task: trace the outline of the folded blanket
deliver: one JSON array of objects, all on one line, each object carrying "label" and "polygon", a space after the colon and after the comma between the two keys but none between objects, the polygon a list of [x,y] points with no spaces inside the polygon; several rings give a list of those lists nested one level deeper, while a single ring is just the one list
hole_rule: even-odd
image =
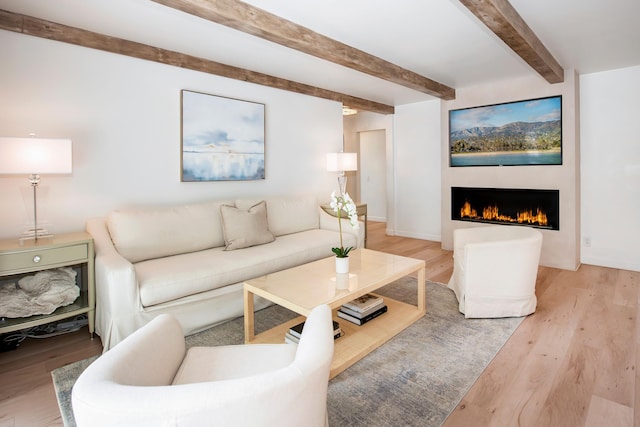
[{"label": "folded blanket", "polygon": [[0,285],[0,317],[7,317],[11,318],[24,317],[41,314],[49,314],[59,307],[69,305],[77,299],[80,293],[80,289],[76,284],[76,278],[77,272],[71,268],[59,268],[39,272],[32,276],[25,276],[17,282],[7,283]]}]

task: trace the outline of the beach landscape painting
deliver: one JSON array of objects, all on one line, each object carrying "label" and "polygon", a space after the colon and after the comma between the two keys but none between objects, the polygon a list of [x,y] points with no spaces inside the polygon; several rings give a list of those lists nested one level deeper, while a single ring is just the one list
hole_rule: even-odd
[{"label": "beach landscape painting", "polygon": [[265,178],[265,108],[263,104],[183,90],[181,94],[182,110],[182,152],[181,165],[183,182],[244,180],[260,180]]},{"label": "beach landscape painting", "polygon": [[530,165],[562,165],[562,96],[551,97],[449,111],[450,166],[507,166]]}]

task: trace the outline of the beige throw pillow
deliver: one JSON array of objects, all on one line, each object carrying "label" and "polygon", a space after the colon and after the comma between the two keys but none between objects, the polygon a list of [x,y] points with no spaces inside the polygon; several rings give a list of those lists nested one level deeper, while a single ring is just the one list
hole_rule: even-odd
[{"label": "beige throw pillow", "polygon": [[226,245],[225,250],[233,250],[268,243],[275,240],[274,235],[269,231],[268,227],[266,205],[264,200],[245,211],[233,206],[221,205],[221,213],[224,236]]}]

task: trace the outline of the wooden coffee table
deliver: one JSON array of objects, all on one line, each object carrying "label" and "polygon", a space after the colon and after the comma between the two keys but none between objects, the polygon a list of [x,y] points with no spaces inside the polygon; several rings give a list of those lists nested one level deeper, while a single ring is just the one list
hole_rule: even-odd
[{"label": "wooden coffee table", "polygon": [[[331,257],[250,280],[244,283],[244,322],[246,343],[283,343],[285,334],[290,327],[302,322],[315,306],[326,303],[334,310],[333,316],[340,324],[345,335],[336,340],[330,377],[334,377],[425,315],[426,311],[425,261],[364,249],[357,249],[350,253],[350,275],[335,276],[335,258]],[[375,290],[396,280],[413,273],[417,273],[417,306],[400,302],[385,296],[384,300],[389,309],[386,313],[360,326],[337,317],[336,310],[344,303]],[[254,294],[303,315],[260,334],[255,336],[254,325]]]}]

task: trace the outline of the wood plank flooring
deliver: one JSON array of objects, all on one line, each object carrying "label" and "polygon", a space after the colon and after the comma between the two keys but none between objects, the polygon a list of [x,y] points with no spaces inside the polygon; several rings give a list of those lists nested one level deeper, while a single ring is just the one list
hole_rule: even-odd
[{"label": "wood plank flooring", "polygon": [[[538,307],[536,313],[527,317],[446,421],[443,427],[474,426],[627,426],[640,425],[640,386],[636,368],[640,353],[640,322],[638,315],[640,273],[623,270],[584,265],[576,272],[540,267],[537,284]],[[15,350],[0,354],[0,427],[39,426],[62,426],[50,374],[54,368],[101,353],[100,339],[89,340],[88,331],[84,328],[78,332],[46,339],[27,339]],[[427,279],[446,284],[452,272],[451,252],[442,250],[440,243],[385,235],[385,223],[370,222],[368,228],[368,248],[426,260]]]}]

